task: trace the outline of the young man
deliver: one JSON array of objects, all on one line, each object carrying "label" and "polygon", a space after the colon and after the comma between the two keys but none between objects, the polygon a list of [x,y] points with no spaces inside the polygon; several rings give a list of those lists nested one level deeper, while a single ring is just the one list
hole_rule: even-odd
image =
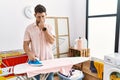
[{"label": "young man", "polygon": [[[26,29],[24,36],[24,40],[23,47],[25,52],[27,53],[29,60],[36,60],[34,59],[39,58],[40,60],[44,60],[53,59],[54,57],[53,58],[52,48],[52,44],[53,44],[55,40],[54,38],[55,38],[53,30],[53,28],[49,25],[45,23],[46,15],[47,15],[46,12],[46,8],[42,5],[40,4],[36,6],[34,10],[35,12],[34,17],[35,15],[36,20],[35,23],[33,23],[29,25],[28,26]],[[52,80],[53,78],[53,73],[50,73],[47,79],[48,80]],[[40,80],[40,76],[38,75],[36,76],[35,76],[37,80]]]}]

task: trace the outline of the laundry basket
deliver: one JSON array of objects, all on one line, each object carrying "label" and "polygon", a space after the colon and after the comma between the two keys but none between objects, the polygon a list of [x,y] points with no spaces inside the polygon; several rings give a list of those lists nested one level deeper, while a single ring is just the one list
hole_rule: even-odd
[{"label": "laundry basket", "polygon": [[82,71],[78,70],[74,70],[74,69],[70,71],[70,75],[68,76],[65,75],[59,72],[57,73],[59,78],[59,80],[82,80],[84,76]]}]

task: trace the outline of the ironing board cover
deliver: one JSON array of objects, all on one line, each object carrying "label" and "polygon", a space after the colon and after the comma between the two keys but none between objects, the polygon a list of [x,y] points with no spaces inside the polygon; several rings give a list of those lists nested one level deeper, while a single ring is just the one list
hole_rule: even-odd
[{"label": "ironing board cover", "polygon": [[60,72],[66,75],[67,74],[68,74],[71,69],[73,65],[84,62],[90,59],[87,57],[67,57],[65,58],[58,58],[50,60],[46,60],[42,61],[43,66],[37,67],[30,66],[28,63],[25,63],[14,66],[14,74],[18,74],[27,73],[28,78],[29,77],[32,77],[38,74],[43,73],[58,72]]}]

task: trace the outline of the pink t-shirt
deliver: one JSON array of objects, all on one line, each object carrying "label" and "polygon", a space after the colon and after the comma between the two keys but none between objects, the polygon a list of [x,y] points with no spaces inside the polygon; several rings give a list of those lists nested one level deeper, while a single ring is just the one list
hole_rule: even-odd
[{"label": "pink t-shirt", "polygon": [[[45,36],[43,31],[39,29],[35,23],[33,23],[29,25],[26,29],[24,36],[24,41],[31,41],[31,47],[30,45],[31,49],[31,50],[36,56],[38,58],[41,60],[44,60],[53,59],[52,45],[48,42],[46,41]],[[51,26],[47,24],[45,25],[47,26],[45,26],[50,34],[54,35],[54,31],[52,27],[53,26]]]}]

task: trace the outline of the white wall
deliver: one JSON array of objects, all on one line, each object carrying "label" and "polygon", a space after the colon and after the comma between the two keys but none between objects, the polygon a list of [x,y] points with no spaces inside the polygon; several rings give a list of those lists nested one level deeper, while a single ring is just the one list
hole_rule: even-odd
[{"label": "white wall", "polygon": [[71,35],[71,41],[72,39],[71,45],[75,44],[74,43],[74,40],[77,38],[81,37],[85,37],[85,28],[86,24],[85,26],[86,22],[85,24],[86,20],[86,0],[72,0],[71,2],[71,6],[72,8],[71,13],[72,15],[70,17],[71,21],[70,19],[70,25],[71,23],[70,28],[71,26],[71,31],[69,32],[73,33]]},{"label": "white wall", "polygon": [[47,8],[47,12],[48,16],[65,16],[69,17],[70,37],[71,41],[71,47],[74,43],[74,39],[77,38],[79,37],[77,36],[84,36],[85,28],[84,29],[85,25],[85,0],[11,0],[13,1],[5,0],[1,0],[0,3],[0,51],[3,50],[9,50],[18,49],[22,49],[23,39],[24,29],[25,31],[26,26],[30,23],[34,21],[34,19],[29,19],[24,16],[24,9],[25,7],[30,5],[34,7],[35,6],[40,3],[41,4],[42,4]]}]

